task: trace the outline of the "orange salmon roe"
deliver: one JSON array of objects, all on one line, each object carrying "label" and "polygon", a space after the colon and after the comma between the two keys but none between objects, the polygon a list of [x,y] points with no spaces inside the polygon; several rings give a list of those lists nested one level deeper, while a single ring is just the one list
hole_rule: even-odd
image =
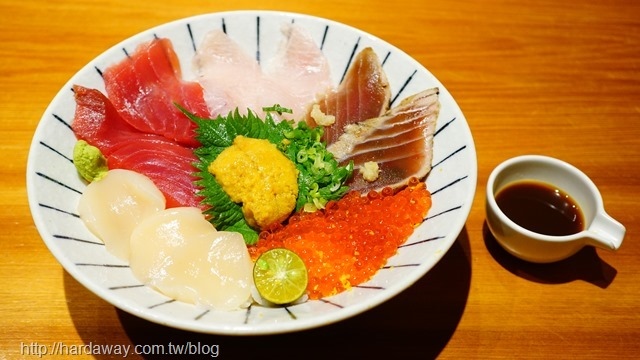
[{"label": "orange salmon roe", "polygon": [[399,245],[405,242],[426,214],[431,206],[431,196],[424,183],[413,179],[407,187],[394,194],[390,188],[379,192],[372,191],[364,197],[358,192],[350,192],[337,202],[329,202],[324,210],[311,213],[303,212],[293,215],[285,226],[269,231],[264,231],[255,246],[248,247],[253,260],[268,249],[282,247],[292,250],[302,258],[307,267],[309,280],[307,291],[310,299],[316,299],[333,295],[369,280],[396,252]]}]

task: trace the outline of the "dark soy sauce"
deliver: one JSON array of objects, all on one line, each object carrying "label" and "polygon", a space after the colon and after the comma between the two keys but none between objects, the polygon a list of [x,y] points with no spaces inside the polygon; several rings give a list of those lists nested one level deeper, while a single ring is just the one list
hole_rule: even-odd
[{"label": "dark soy sauce", "polygon": [[556,236],[568,235],[578,233],[584,229],[584,217],[576,202],[566,193],[549,184],[533,181],[521,181],[508,185],[496,194],[496,202],[504,214],[517,224],[531,231],[541,234]]}]

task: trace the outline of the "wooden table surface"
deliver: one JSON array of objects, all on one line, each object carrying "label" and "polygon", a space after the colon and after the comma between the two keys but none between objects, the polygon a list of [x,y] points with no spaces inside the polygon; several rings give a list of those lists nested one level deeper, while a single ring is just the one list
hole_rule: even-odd
[{"label": "wooden table surface", "polygon": [[[533,1],[507,0],[418,1],[344,0],[307,1],[189,0],[161,1],[65,1],[1,0],[0,5],[0,185],[2,236],[0,249],[0,359],[37,358],[32,346],[101,344],[146,345],[188,342],[219,345],[219,358],[233,359],[260,353],[265,358],[483,358],[632,358],[640,355],[640,98],[640,2],[631,0]],[[191,15],[237,9],[270,9],[307,13],[347,23],[395,44],[427,67],[452,93],[468,119],[478,151],[478,180],[476,196],[466,225],[453,247],[433,270],[403,294],[372,310],[338,324],[294,334],[260,337],[230,337],[198,334],[166,328],[138,319],[113,307],[84,288],[62,269],[39,237],[28,208],[24,173],[31,137],[46,106],[67,80],[86,63],[118,42],[148,28]],[[511,156],[534,153],[549,155],[569,161],[587,173],[601,190],[608,213],[625,225],[628,233],[620,250],[614,253],[587,248],[564,262],[537,266],[512,258],[499,248],[486,230],[484,209],[485,185],[491,169]],[[123,358],[113,353],[95,358]]]}]

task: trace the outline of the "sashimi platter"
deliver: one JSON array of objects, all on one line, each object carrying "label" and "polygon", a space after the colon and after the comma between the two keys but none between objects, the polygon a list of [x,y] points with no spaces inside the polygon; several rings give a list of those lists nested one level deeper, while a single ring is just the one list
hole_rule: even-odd
[{"label": "sashimi platter", "polygon": [[31,145],[27,169],[28,198],[35,224],[49,250],[73,278],[113,306],[150,321],[172,327],[211,334],[254,335],[290,332],[331,324],[373,308],[413,285],[445,255],[463,229],[476,191],[477,167],[474,141],[464,115],[443,85],[420,63],[386,41],[345,24],[303,14],[269,11],[235,11],[200,15],[155,27],[116,44],[85,66],[62,87],[42,116]]}]

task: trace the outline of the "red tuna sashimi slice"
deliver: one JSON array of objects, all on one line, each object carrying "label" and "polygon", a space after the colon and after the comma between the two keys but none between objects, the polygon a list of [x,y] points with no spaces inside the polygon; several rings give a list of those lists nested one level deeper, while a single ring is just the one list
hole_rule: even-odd
[{"label": "red tuna sashimi slice", "polygon": [[199,189],[194,184],[194,174],[196,170],[192,165],[197,159],[191,148],[179,145],[159,135],[140,132],[124,121],[110,101],[100,91],[76,85],[74,89],[76,104],[75,115],[72,124],[72,128],[77,138],[84,140],[100,149],[107,159],[107,163],[110,169],[118,168],[136,171],[149,177],[166,197],[167,207],[188,206],[200,207],[200,199],[196,194]]},{"label": "red tuna sashimi slice", "polygon": [[[380,116],[388,110],[390,98],[390,90],[388,81],[377,56],[371,47],[367,47],[358,53],[354,61],[350,66],[343,81],[335,90],[328,93],[318,103],[321,113],[335,116],[335,123],[325,127],[323,139],[329,144],[335,142],[344,132],[345,127],[351,124]],[[315,125],[313,118],[309,114],[308,122]]]},{"label": "red tuna sashimi slice", "polygon": [[155,139],[160,138],[158,135],[142,133],[123,120],[118,112],[106,96],[96,89],[90,89],[76,84],[73,88],[76,104],[75,115],[72,124],[72,128],[77,138],[86,141],[94,146],[98,147],[105,156],[109,155],[113,152],[114,148],[127,141],[134,141],[144,138],[150,138]]},{"label": "red tuna sashimi slice", "polygon": [[183,81],[179,61],[170,40],[162,38],[153,40],[138,46],[133,54],[121,62],[107,68],[103,73],[107,95],[124,120],[140,131],[164,136],[169,139],[190,147],[196,147],[200,144],[195,138],[196,125],[185,116],[175,105],[175,102],[198,116],[205,117],[210,116],[208,108],[204,100],[202,87],[196,82]]},{"label": "red tuna sashimi slice", "polygon": [[[433,139],[436,123],[440,108],[437,88],[432,88],[416,94],[405,99],[397,106],[391,109],[382,116],[347,126],[343,135],[334,143],[329,146],[328,150],[332,152],[341,164],[347,164],[350,160],[354,162],[354,174],[348,183],[351,189],[365,192],[369,190],[379,190],[387,186],[397,188],[406,185],[411,177],[421,179],[428,174],[431,169]],[[371,182],[364,180],[360,170],[361,166],[368,162],[374,162],[378,164],[380,170],[378,179]]]},{"label": "red tuna sashimi slice", "polygon": [[194,184],[197,178],[194,174],[196,170],[192,164],[198,160],[190,149],[166,140],[141,139],[134,142],[127,142],[116,148],[114,152],[108,157],[107,163],[110,169],[128,169],[145,175],[152,180],[165,196],[167,208],[185,206],[200,207],[201,198],[195,195],[198,190]]}]

